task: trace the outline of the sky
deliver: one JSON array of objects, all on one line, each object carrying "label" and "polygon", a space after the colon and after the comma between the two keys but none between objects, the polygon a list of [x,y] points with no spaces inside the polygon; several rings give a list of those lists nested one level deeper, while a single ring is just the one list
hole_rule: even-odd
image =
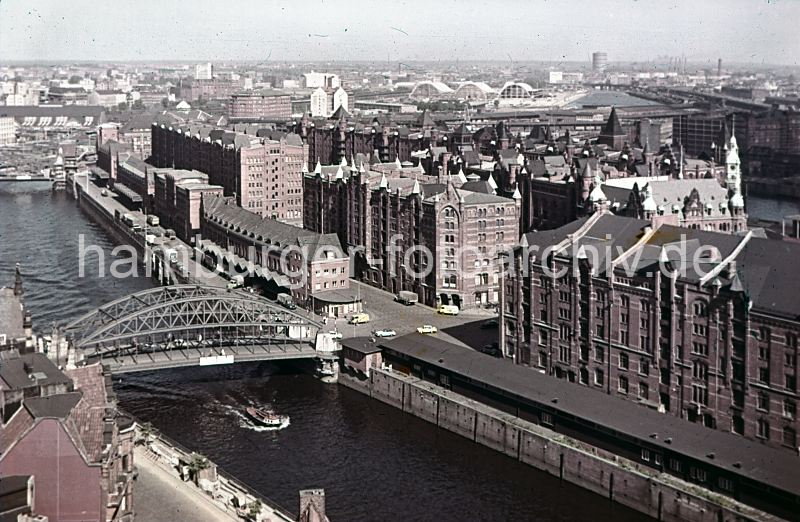
[{"label": "sky", "polygon": [[0,63],[11,60],[54,60],[279,61],[374,60],[407,61],[431,60],[588,61],[592,51],[607,51],[610,61],[647,61],[663,55],[684,56],[691,62],[757,63],[795,65],[800,61],[800,0],[555,0],[489,2],[474,0],[374,1],[370,2],[302,0],[110,0],[0,0]]}]

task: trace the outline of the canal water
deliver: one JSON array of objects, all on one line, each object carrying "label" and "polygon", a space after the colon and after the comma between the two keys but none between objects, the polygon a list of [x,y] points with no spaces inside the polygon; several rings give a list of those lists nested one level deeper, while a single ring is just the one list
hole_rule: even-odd
[{"label": "canal water", "polygon": [[[323,384],[311,376],[295,373],[288,367],[265,363],[213,368],[195,368],[126,375],[114,380],[121,406],[192,450],[205,454],[235,476],[292,511],[297,511],[297,490],[312,487],[326,488],[328,515],[335,522],[370,520],[395,521],[525,521],[642,520],[643,516],[522,464],[342,387]],[[51,194],[47,186],[33,184],[0,186],[0,286],[13,283],[14,263],[22,264],[27,303],[40,332],[54,322],[63,323],[111,299],[154,286],[143,277],[118,280],[97,277],[96,268],[80,278],[78,257],[81,234],[86,245],[97,245],[104,251],[108,265],[113,242],[83,214],[66,194]],[[278,431],[255,430],[239,412],[247,404],[265,406],[291,418],[290,426]]]}]

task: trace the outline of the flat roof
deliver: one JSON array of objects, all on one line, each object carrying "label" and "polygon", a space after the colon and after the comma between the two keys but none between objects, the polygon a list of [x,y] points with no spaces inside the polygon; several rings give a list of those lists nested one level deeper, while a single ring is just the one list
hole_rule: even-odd
[{"label": "flat roof", "polygon": [[[377,343],[382,347],[488,385],[496,389],[550,409],[556,410],[608,429],[626,434],[641,440],[647,445],[660,447],[664,450],[678,453],[738,475],[796,495],[800,495],[800,468],[796,457],[787,452],[737,435],[709,428],[641,406],[629,400],[603,393],[575,383],[570,383],[521,366],[444,341],[433,336],[412,333],[398,338]],[[713,460],[707,456],[713,453]]]},{"label": "flat roof", "polygon": [[356,351],[363,354],[370,354],[382,351],[381,346],[377,343],[372,341],[370,337],[363,336],[363,337],[346,338],[341,340],[342,347]]}]

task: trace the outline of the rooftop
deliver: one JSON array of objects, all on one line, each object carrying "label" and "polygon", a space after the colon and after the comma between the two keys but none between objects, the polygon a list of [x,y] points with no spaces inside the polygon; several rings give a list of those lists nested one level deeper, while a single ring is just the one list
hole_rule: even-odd
[{"label": "rooftop", "polygon": [[626,434],[668,451],[675,451],[703,462],[709,462],[709,454],[714,453],[713,464],[732,473],[765,483],[796,495],[800,493],[800,470],[794,458],[787,458],[785,451],[728,433],[708,428],[640,406],[630,401],[561,380],[455,345],[434,337],[415,333],[378,343],[389,349],[480,382],[505,393],[548,409],[568,414],[611,431]]}]

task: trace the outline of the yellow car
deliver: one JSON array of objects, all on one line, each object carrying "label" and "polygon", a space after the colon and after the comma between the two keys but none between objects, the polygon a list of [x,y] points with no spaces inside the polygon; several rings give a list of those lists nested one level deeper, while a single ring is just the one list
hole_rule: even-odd
[{"label": "yellow car", "polygon": [[439,331],[438,330],[435,326],[429,325],[424,325],[417,328],[417,332],[421,334],[435,334]]},{"label": "yellow car", "polygon": [[440,305],[437,309],[438,314],[455,316],[459,314],[459,307],[454,305]]},{"label": "yellow car", "polygon": [[370,322],[370,316],[365,313],[357,313],[352,316],[348,322],[353,325],[360,324],[364,324]]}]

